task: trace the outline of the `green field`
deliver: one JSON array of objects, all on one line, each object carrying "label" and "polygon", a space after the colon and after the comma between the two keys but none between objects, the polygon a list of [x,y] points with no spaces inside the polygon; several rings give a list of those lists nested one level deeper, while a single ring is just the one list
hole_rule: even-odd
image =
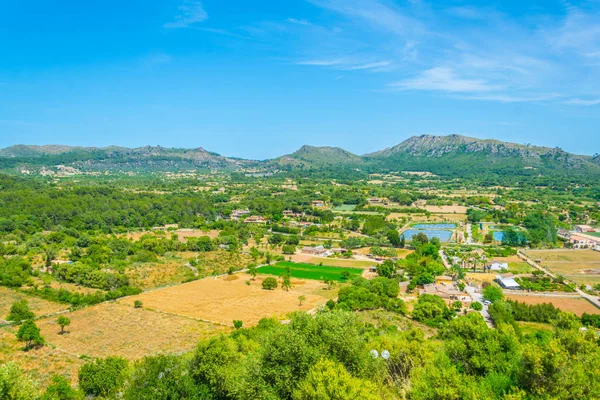
[{"label": "green field", "polygon": [[360,276],[362,272],[362,269],[352,268],[347,268],[326,266],[322,266],[310,264],[289,262],[280,262],[274,265],[261,267],[260,266],[259,273],[280,276],[286,272],[286,267],[290,267],[291,276],[294,278],[318,280],[328,279],[340,282],[345,281],[342,277],[342,272],[347,271],[350,275],[350,279],[356,276]]},{"label": "green field", "polygon": [[354,211],[356,207],[356,205],[344,204],[340,206],[338,206],[333,208],[332,211]]},{"label": "green field", "polygon": [[600,237],[600,232],[588,232],[585,234],[596,237]]}]

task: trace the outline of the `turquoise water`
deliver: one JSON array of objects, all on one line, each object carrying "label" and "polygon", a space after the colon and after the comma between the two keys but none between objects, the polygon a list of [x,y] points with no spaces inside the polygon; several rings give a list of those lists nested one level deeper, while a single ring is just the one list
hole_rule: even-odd
[{"label": "turquoise water", "polygon": [[413,236],[419,233],[423,233],[430,239],[434,238],[438,238],[442,242],[448,242],[451,237],[453,232],[449,230],[439,229],[409,229],[404,231],[403,235],[407,241],[411,241]]},{"label": "turquoise water", "polygon": [[454,229],[456,228],[456,224],[450,223],[439,223],[437,224],[418,224],[411,227],[412,229],[410,230],[419,229],[425,229],[429,230],[440,229]]},{"label": "turquoise water", "polygon": [[504,233],[502,232],[493,232],[493,236],[495,241],[502,241],[504,236]]}]

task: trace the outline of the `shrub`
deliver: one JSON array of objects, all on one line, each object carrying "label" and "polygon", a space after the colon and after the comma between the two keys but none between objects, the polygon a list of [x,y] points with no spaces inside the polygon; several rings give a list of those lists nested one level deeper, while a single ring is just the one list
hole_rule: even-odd
[{"label": "shrub", "polygon": [[25,349],[29,349],[31,348],[40,346],[44,344],[44,339],[40,334],[40,330],[32,320],[26,320],[21,326],[18,331],[16,335],[19,340],[26,343]]},{"label": "shrub", "polygon": [[235,329],[241,329],[243,326],[243,321],[239,320],[233,320],[233,325]]},{"label": "shrub", "polygon": [[126,380],[127,376],[128,363],[125,359],[117,357],[108,357],[105,359],[98,359],[92,362],[86,364],[81,367],[78,374],[79,385],[86,395],[91,396],[96,396],[107,397],[116,394],[123,386]]},{"label": "shrub", "polygon": [[263,289],[268,290],[273,290],[277,288],[278,284],[276,279],[271,277],[264,279],[264,282],[263,280],[262,285]]},{"label": "shrub", "polygon": [[143,306],[143,305],[142,301],[138,300],[135,300],[134,303],[134,308],[142,308]]},{"label": "shrub", "polygon": [[13,321],[17,323],[21,323],[21,322],[29,319],[33,319],[35,315],[31,310],[30,312],[29,306],[27,301],[23,299],[15,302],[11,307],[10,312],[7,318],[8,321]]},{"label": "shrub", "polygon": [[474,302],[471,304],[471,308],[476,311],[481,311],[483,308],[482,304],[479,302]]}]

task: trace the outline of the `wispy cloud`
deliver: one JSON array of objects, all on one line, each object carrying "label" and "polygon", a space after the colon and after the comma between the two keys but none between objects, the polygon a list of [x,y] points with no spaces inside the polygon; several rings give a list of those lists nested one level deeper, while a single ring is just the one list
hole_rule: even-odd
[{"label": "wispy cloud", "polygon": [[568,100],[564,103],[572,105],[590,106],[599,105],[600,103],[600,98],[594,99],[588,99],[575,98]]},{"label": "wispy cloud", "polygon": [[175,21],[164,24],[164,28],[187,28],[201,22],[205,21],[208,17],[208,15],[204,9],[202,3],[199,1],[186,1],[185,3],[178,7],[179,13],[175,17]]},{"label": "wispy cloud", "polygon": [[443,67],[437,67],[425,71],[415,78],[393,83],[390,86],[395,88],[409,90],[443,91],[448,92],[482,92],[500,89],[499,87],[490,84],[484,80],[480,79],[468,79],[459,77],[452,69]]},{"label": "wispy cloud", "polygon": [[163,64],[167,64],[171,62],[172,58],[169,54],[159,52],[157,53],[152,53],[143,58],[142,63],[147,67],[152,67]]},{"label": "wispy cloud", "polygon": [[313,25],[308,20],[304,19],[302,19],[288,18],[286,21],[293,24],[308,26]]},{"label": "wispy cloud", "polygon": [[390,66],[392,62],[388,61],[373,61],[359,60],[348,58],[338,58],[336,59],[322,59],[304,60],[296,62],[295,64],[300,65],[330,67],[339,70],[349,71],[368,70],[381,70]]}]

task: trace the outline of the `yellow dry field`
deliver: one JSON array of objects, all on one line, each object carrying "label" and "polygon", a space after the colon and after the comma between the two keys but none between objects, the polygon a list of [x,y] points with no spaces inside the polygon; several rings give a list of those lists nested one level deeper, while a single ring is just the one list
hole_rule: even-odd
[{"label": "yellow dry field", "polygon": [[432,213],[447,214],[466,214],[468,207],[455,205],[437,206],[429,205],[426,205],[419,208],[421,208],[428,211]]},{"label": "yellow dry field", "polygon": [[579,316],[580,316],[584,313],[593,314],[600,314],[600,310],[583,298],[567,298],[555,297],[533,296],[514,295],[506,295],[506,298],[532,305],[550,303],[563,311],[572,312]]},{"label": "yellow dry field", "polygon": [[191,319],[143,309],[136,309],[125,299],[121,302],[108,302],[66,314],[72,323],[66,328],[67,334],[60,334],[60,329],[55,318],[45,318],[36,322],[40,328],[42,335],[50,345],[77,356],[104,357],[111,355],[121,356],[131,360],[157,353],[173,353],[187,351],[193,349],[198,341],[231,330],[229,328]]},{"label": "yellow dry field", "polygon": [[600,283],[600,252],[588,250],[558,249],[556,250],[533,250],[527,251],[527,255],[535,260],[539,260],[542,266],[556,274],[562,275],[566,278],[580,284],[595,284]]},{"label": "yellow dry field", "polygon": [[65,352],[59,349],[48,346],[33,350],[27,351],[23,351],[23,343],[18,341],[15,336],[16,328],[5,327],[0,329],[0,364],[11,361],[15,362],[25,372],[34,380],[38,382],[42,387],[46,387],[54,374],[61,375],[68,379],[74,384],[77,380],[77,370],[86,362],[74,355]]},{"label": "yellow dry field", "polygon": [[142,236],[148,234],[167,237],[170,238],[172,234],[177,234],[179,241],[184,242],[186,241],[186,238],[192,237],[196,237],[209,236],[212,240],[219,235],[220,231],[216,230],[204,231],[200,230],[188,229],[178,229],[171,231],[150,231],[130,232],[125,235],[124,236],[135,241],[139,240]]},{"label": "yellow dry field", "polygon": [[467,280],[479,282],[484,283],[489,283],[493,282],[496,276],[496,274],[492,273],[468,273],[467,271],[466,276]]},{"label": "yellow dry field", "polygon": [[[144,306],[154,310],[211,321],[217,323],[231,325],[233,320],[242,320],[245,326],[255,325],[259,320],[265,317],[274,317],[283,319],[288,313],[299,310],[310,310],[326,302],[332,296],[333,290],[325,290],[325,285],[317,281],[308,281],[292,280],[293,288],[287,292],[279,287],[275,290],[263,290],[261,285],[263,278],[259,277],[248,286],[245,282],[251,280],[250,275],[244,274],[235,275],[216,278],[208,278],[172,287],[157,290],[130,297],[121,301],[129,305],[136,300],[141,300]],[[305,295],[306,299],[300,307],[298,297]]]},{"label": "yellow dry field", "polygon": [[10,289],[2,287],[0,287],[0,320],[5,319],[10,312],[10,308],[14,302],[24,299],[28,301],[29,306],[31,310],[36,316],[40,316],[48,314],[52,314],[66,309],[70,306],[52,302],[35,297],[26,295]]},{"label": "yellow dry field", "polygon": [[194,277],[194,273],[189,268],[185,267],[186,260],[182,258],[180,259],[162,259],[158,262],[138,264],[134,264],[127,269],[126,274],[129,276],[132,286],[140,288],[144,290],[183,282],[187,279]]}]

